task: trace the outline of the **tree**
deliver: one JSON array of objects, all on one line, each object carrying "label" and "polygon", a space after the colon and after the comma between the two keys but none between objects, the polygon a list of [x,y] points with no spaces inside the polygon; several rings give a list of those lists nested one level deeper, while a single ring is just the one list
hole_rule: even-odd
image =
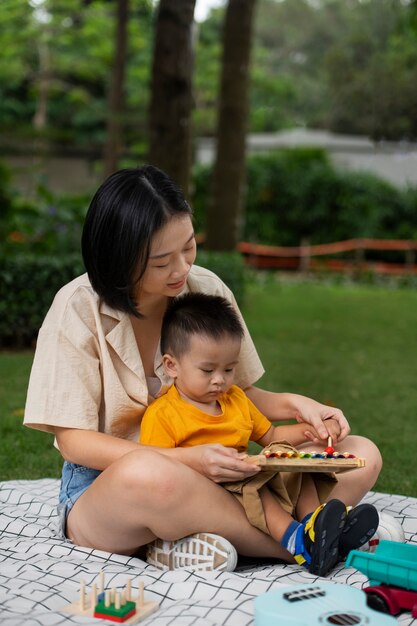
[{"label": "tree", "polygon": [[118,162],[122,151],[122,116],[124,108],[124,84],[127,41],[127,31],[129,0],[118,0],[117,5],[115,25],[115,40],[114,57],[109,94],[108,106],[107,129],[107,139],[104,150],[104,174],[106,178],[117,169]]},{"label": "tree", "polygon": [[[82,151],[98,158],[102,157],[106,134],[106,123],[108,116],[109,79],[114,63],[114,17],[116,1],[109,0],[1,0],[0,6],[0,143],[5,142],[6,136],[23,141],[27,149],[27,140],[40,135],[48,141],[48,146],[62,154],[63,150]],[[137,156],[144,157],[147,126],[148,93],[151,59],[151,36],[154,8],[151,0],[129,0],[129,20],[127,25],[129,45],[125,76],[125,107],[123,113],[123,127],[128,132],[129,148]],[[49,59],[39,57],[39,44],[48,47]],[[33,126],[37,110],[37,131]],[[43,103],[40,107],[41,89],[43,89]]]},{"label": "tree", "polygon": [[367,135],[376,140],[415,140],[417,136],[416,111],[417,107],[417,92],[415,88],[417,73],[417,38],[413,28],[413,5],[406,5],[398,0],[371,0],[363,4],[356,2],[354,17],[351,26],[340,40],[330,48],[325,57],[329,98],[327,127],[337,132]]},{"label": "tree", "polygon": [[216,156],[212,179],[212,190],[207,218],[206,245],[209,250],[235,250],[239,238],[243,205],[243,192],[245,177],[245,147],[248,112],[249,66],[254,9],[256,0],[229,0],[226,12],[223,37],[223,49]]},{"label": "tree", "polygon": [[151,98],[149,116],[149,161],[162,169],[171,176],[187,195],[188,191],[191,160],[191,121],[192,99],[193,45],[192,37],[195,0],[160,0],[159,9],[157,15],[151,86]]}]

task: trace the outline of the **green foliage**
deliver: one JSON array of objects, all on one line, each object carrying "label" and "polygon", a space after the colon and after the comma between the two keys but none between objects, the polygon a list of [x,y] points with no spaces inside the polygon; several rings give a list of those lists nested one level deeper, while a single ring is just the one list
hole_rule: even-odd
[{"label": "green foliage", "polygon": [[8,224],[12,214],[13,208],[13,201],[10,183],[11,177],[9,169],[0,161],[0,241],[5,241],[8,231]]},{"label": "green foliage", "polygon": [[193,123],[196,136],[209,136],[215,134],[217,122],[216,109],[221,63],[221,37],[224,12],[221,8],[212,11],[208,19],[198,26],[198,35],[196,43],[195,68],[193,83],[195,105],[193,113]]},{"label": "green foliage", "polygon": [[0,229],[4,236],[4,243],[1,249],[1,255],[40,254],[55,255],[73,253],[79,253],[82,226],[89,201],[88,196],[68,196],[60,194],[53,194],[43,185],[38,186],[36,196],[29,200],[10,192],[8,185],[1,187],[1,168],[0,171],[0,194],[4,193],[8,199],[9,210],[0,218]]},{"label": "green foliage", "polygon": [[[244,240],[273,245],[298,245],[304,237],[312,243],[322,243],[359,237],[382,238],[417,238],[417,189],[413,188],[402,191],[370,173],[342,172],[334,169],[323,150],[317,149],[291,149],[250,156],[247,163],[247,173],[245,222],[242,236]],[[203,227],[210,176],[209,167],[200,167],[195,170],[193,202],[198,219],[198,227]]]},{"label": "green foliage", "polygon": [[227,252],[212,252],[198,249],[196,264],[204,267],[212,271],[221,278],[226,285],[231,289],[239,305],[242,306],[244,302],[247,282],[248,280],[248,271],[240,254]]},{"label": "green foliage", "polygon": [[[279,0],[261,0],[257,5],[252,51],[249,125],[251,132],[270,132],[293,126],[324,127],[347,133],[363,133],[375,138],[412,139],[417,136],[417,105],[415,85],[417,78],[417,21],[414,3],[397,0]],[[79,1],[69,0],[45,0],[41,3],[28,0],[1,0],[0,5],[0,114],[3,140],[43,139],[56,148],[74,148],[100,155],[105,135],[109,80],[113,53],[115,4],[106,0]],[[123,120],[126,151],[135,154],[135,146],[146,144],[155,3],[151,0],[131,0],[125,85],[126,105]],[[217,101],[221,63],[221,42],[224,8],[211,10],[207,19],[196,28],[193,123],[195,135],[215,135],[217,122]],[[41,108],[41,98],[46,106],[46,126],[34,128],[34,118]]]},{"label": "green foliage", "polygon": [[80,255],[55,256],[51,257],[18,255],[14,257],[0,257],[0,345],[21,347],[29,345],[34,342],[44,317],[57,291],[65,284],[84,271]]},{"label": "green foliage", "polygon": [[335,131],[368,135],[376,140],[389,139],[395,140],[404,139],[415,140],[417,136],[416,114],[417,106],[417,98],[413,86],[417,79],[417,34],[412,25],[413,15],[411,6],[401,6],[401,3],[390,0],[372,0],[357,7],[355,11],[356,20],[324,57],[324,64],[329,90],[329,107],[327,121],[329,128]]},{"label": "green foliage", "polygon": [[[108,83],[113,57],[114,24],[115,6],[106,0],[95,0],[85,3],[68,0],[45,0],[40,4],[23,0],[4,0],[0,5],[0,43],[2,54],[0,61],[0,114],[3,130],[12,133],[14,138],[41,137],[60,147],[68,145],[95,152],[100,151],[104,139],[107,104]],[[131,0],[130,9],[128,56],[129,60],[126,76],[126,94],[127,108],[124,119],[130,142],[143,141],[145,120],[148,103],[148,85],[150,73],[152,20],[153,10],[151,0]],[[38,130],[33,127],[33,118],[46,94],[46,125]]]}]

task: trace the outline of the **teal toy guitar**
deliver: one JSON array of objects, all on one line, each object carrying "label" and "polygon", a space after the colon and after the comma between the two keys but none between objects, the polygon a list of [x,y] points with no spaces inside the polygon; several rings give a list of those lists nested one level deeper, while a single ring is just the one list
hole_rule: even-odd
[{"label": "teal toy guitar", "polygon": [[274,589],[260,596],[255,599],[255,626],[311,626],[315,624],[323,626],[337,625],[364,626],[398,626],[397,620],[393,617],[369,608],[366,603],[366,594],[359,589],[342,584],[330,583],[295,585]]}]

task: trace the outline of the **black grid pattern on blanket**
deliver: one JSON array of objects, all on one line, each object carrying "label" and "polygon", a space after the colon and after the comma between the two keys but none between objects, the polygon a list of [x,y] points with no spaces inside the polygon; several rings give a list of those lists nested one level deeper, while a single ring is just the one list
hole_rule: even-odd
[{"label": "black grid pattern on blanket", "polygon": [[[53,478],[33,481],[11,481],[0,483],[0,622],[2,626],[65,626],[72,624],[98,626],[98,619],[72,615],[62,611],[66,605],[77,600],[80,580],[84,580],[88,589],[103,569],[107,587],[123,588],[130,576],[134,585],[140,577],[145,583],[145,599],[160,602],[160,610],[140,623],[144,625],[163,626],[254,626],[254,598],[280,585],[310,584],[321,580],[295,565],[277,564],[260,564],[243,567],[232,573],[194,573],[186,571],[161,572],[139,559],[78,547],[57,537],[57,521],[56,506],[59,482]],[[403,526],[407,541],[417,544],[417,499],[413,498],[370,492],[366,499],[379,509],[397,517]],[[369,581],[358,571],[339,564],[325,580],[361,588]],[[417,619],[412,619],[410,613],[404,613],[397,620],[403,626],[417,626]]]}]

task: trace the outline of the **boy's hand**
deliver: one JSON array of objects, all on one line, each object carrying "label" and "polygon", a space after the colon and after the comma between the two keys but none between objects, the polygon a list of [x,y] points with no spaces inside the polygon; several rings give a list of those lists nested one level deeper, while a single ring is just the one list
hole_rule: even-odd
[{"label": "boy's hand", "polygon": [[182,460],[208,478],[216,483],[243,480],[258,473],[261,469],[246,461],[247,453],[240,453],[234,449],[226,447],[220,444],[203,444],[189,448],[177,448],[176,451],[181,450]]}]

